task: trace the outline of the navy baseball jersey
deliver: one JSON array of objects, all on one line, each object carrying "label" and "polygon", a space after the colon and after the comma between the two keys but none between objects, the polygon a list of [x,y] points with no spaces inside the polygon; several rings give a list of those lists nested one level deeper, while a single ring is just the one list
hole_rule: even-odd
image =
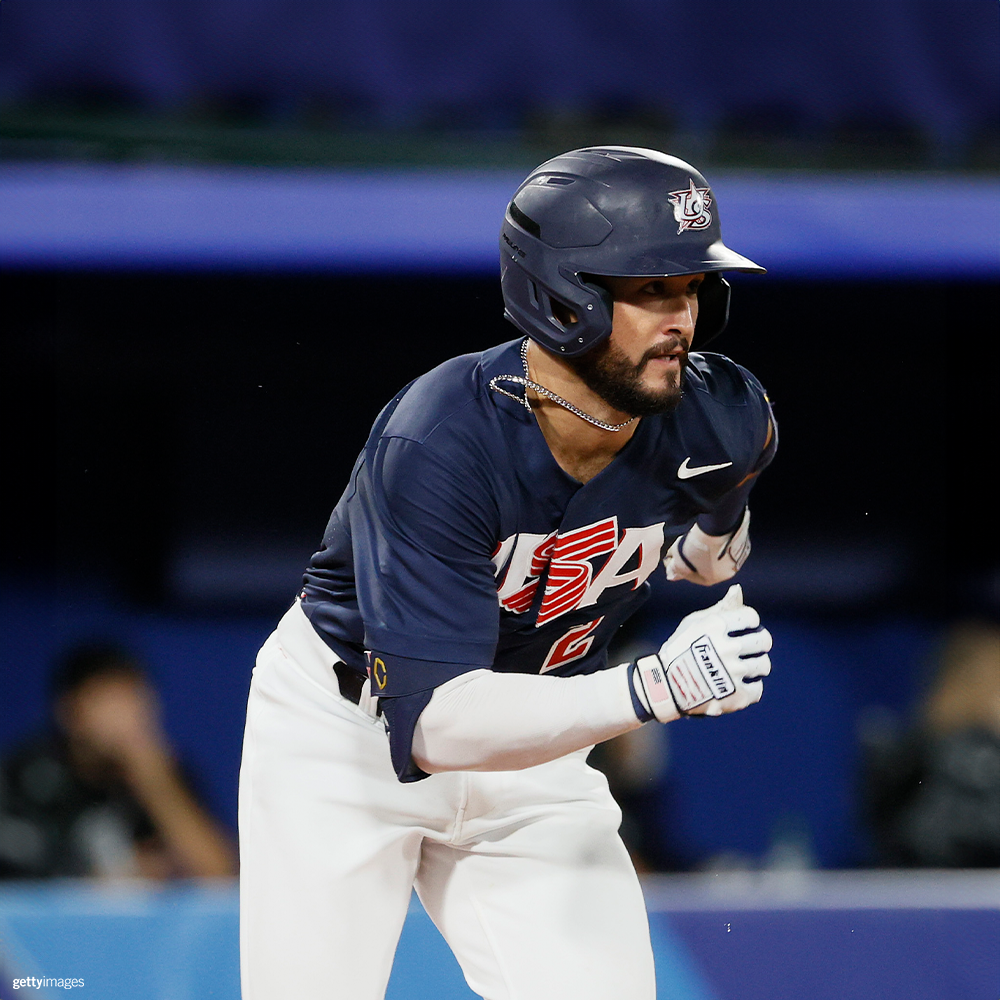
[{"label": "navy baseball jersey", "polygon": [[720,354],[691,354],[685,374],[684,395],[675,412],[642,418],[632,438],[601,473],[583,485],[558,466],[531,411],[490,387],[491,378],[521,371],[520,340],[448,361],[404,388],[381,412],[305,575],[301,606],[323,639],[353,670],[368,671],[388,722],[393,761],[401,781],[425,776],[409,759],[414,722],[438,685],[473,668],[563,675],[592,672],[607,666],[607,648],[618,627],[637,610],[648,594],[648,580],[671,543],[699,518],[729,508],[730,528],[742,512],[749,476],[766,465],[774,451],[770,407],[762,387],[751,374]]}]

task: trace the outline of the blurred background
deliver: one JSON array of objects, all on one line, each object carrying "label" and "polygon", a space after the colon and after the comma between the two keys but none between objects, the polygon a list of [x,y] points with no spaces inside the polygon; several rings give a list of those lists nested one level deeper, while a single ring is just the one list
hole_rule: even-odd
[{"label": "blurred background", "polygon": [[[498,281],[497,236],[504,206],[524,174],[543,159],[583,144],[654,146],[694,162],[714,185],[727,244],[768,266],[768,276],[734,276],[731,326],[714,347],[750,368],[768,388],[781,427],[781,450],[752,496],[754,550],[741,581],[775,636],[774,673],[759,708],[712,724],[668,726],[595,753],[626,809],[624,834],[643,871],[761,874],[893,867],[1000,867],[1000,558],[996,543],[997,320],[1000,261],[1000,28],[993,0],[891,0],[810,5],[781,0],[738,2],[512,0],[498,5],[300,0],[279,10],[254,2],[6,0],[0,11],[0,265],[3,269],[3,468],[8,511],[0,557],[0,754],[9,762],[0,789],[0,875],[37,877],[22,799],[40,780],[22,755],[67,738],[65,692],[51,681],[82,648],[112,644],[152,691],[140,715],[218,848],[216,875],[234,836],[242,715],[255,651],[290,601],[377,410],[406,382],[446,358],[508,339]],[[652,600],[623,636],[621,654],[658,644],[680,616],[716,596],[656,579]],[[719,981],[701,994],[688,982],[686,997],[728,997]],[[150,815],[129,828],[146,850]],[[203,874],[176,862],[160,874]]]}]

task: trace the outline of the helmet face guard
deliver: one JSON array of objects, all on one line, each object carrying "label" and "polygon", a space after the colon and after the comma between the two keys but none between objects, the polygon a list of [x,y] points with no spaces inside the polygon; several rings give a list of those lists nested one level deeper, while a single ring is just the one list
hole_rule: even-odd
[{"label": "helmet face guard", "polygon": [[537,167],[519,187],[507,209],[500,236],[501,278],[506,316],[517,328],[552,352],[566,356],[582,355],[611,334],[613,305],[611,295],[591,277],[659,277],[706,273],[700,289],[696,341],[700,348],[724,330],[728,316],[730,287],[720,273],[730,269],[764,274],[764,268],[724,246],[714,196],[703,176],[686,162],[658,151],[626,147],[592,147],[563,154]]}]

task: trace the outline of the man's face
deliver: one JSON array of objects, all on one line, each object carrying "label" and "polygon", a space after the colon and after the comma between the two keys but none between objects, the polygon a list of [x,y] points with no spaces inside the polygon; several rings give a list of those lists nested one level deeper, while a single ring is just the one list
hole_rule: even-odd
[{"label": "man's face", "polygon": [[600,278],[602,284],[611,292],[614,302],[612,334],[601,345],[579,357],[568,360],[585,384],[621,413],[639,416],[672,411],[682,397],[683,375],[698,313],[697,292],[705,274],[661,278]]}]

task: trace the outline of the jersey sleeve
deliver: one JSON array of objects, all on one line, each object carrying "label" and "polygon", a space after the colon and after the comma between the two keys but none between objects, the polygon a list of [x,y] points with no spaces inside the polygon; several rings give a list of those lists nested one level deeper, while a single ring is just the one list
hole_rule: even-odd
[{"label": "jersey sleeve", "polygon": [[734,365],[743,379],[747,405],[749,409],[750,439],[748,451],[741,464],[746,475],[716,502],[712,510],[698,518],[698,526],[709,535],[720,536],[727,534],[738,527],[747,504],[749,495],[759,475],[773,460],[778,444],[778,429],[770,401],[763,386],[750,372],[738,365]]},{"label": "jersey sleeve", "polygon": [[485,467],[458,444],[447,449],[400,437],[382,437],[373,447],[357,481],[358,494],[351,506],[357,596],[364,624],[373,694],[378,696],[389,727],[393,764],[401,780],[417,780],[425,775],[411,763],[410,749],[415,722],[436,686],[469,670],[492,667],[498,639],[499,613],[491,558],[497,533],[496,506]]},{"label": "jersey sleeve", "polygon": [[[402,695],[432,687],[468,669],[492,666],[498,635],[498,610],[492,560],[498,520],[487,474],[465,455],[396,436],[378,441],[366,474],[358,477],[359,500],[353,506],[352,526],[359,604],[365,624],[365,646],[400,662],[398,671],[387,668],[382,696]],[[437,663],[439,670],[422,670],[418,663]]]}]

